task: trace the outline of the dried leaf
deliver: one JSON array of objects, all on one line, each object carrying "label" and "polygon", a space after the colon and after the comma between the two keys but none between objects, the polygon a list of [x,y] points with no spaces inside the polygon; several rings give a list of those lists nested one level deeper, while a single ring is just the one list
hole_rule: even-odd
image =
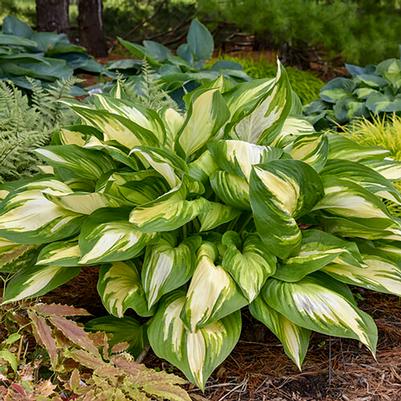
[{"label": "dried leaf", "polygon": [[75,394],[80,389],[81,385],[81,378],[78,369],[74,369],[71,374],[69,381],[69,385],[72,392],[73,391]]},{"label": "dried leaf", "polygon": [[66,350],[64,353],[66,357],[72,358],[74,360],[84,366],[90,369],[94,370],[103,366],[107,366],[107,364],[106,363],[102,361],[100,357],[96,357],[92,354],[86,351],[82,350]]},{"label": "dried leaf", "polygon": [[109,378],[116,377],[124,375],[124,372],[121,370],[111,365],[105,365],[95,370],[95,374],[100,377],[105,378]]},{"label": "dried leaf", "polygon": [[97,348],[86,332],[75,322],[59,316],[52,316],[48,318],[52,324],[59,330],[63,333],[63,335],[76,345],[91,353],[100,359],[101,358],[99,352]]},{"label": "dried leaf", "polygon": [[191,401],[191,399],[186,391],[177,385],[169,384],[161,381],[150,384],[144,385],[142,388],[145,392],[153,396],[159,397],[163,399],[167,399],[173,401]]},{"label": "dried leaf", "polygon": [[47,351],[49,355],[52,366],[54,368],[57,366],[58,358],[57,346],[53,337],[51,328],[43,317],[36,315],[34,312],[28,311],[28,314],[31,320],[32,324],[33,332],[37,340]]},{"label": "dried leaf", "polygon": [[123,342],[116,344],[112,347],[111,352],[114,354],[118,354],[126,351],[129,347],[129,343],[127,342]]},{"label": "dried leaf", "polygon": [[37,385],[35,389],[35,393],[42,396],[48,397],[53,394],[56,387],[56,386],[52,384],[50,380],[46,380],[44,381],[43,381],[38,384]]},{"label": "dried leaf", "polygon": [[60,304],[48,304],[40,303],[35,305],[30,309],[32,309],[41,314],[49,316],[53,315],[65,317],[66,316],[91,316],[91,314],[82,308],[77,308],[73,306],[66,305]]},{"label": "dried leaf", "polygon": [[186,384],[187,381],[175,375],[164,372],[163,371],[159,372],[146,368],[145,365],[137,363],[133,360],[128,360],[124,354],[120,354],[112,357],[112,361],[117,368],[123,369],[125,373],[129,375],[136,384],[141,386],[150,382],[162,382],[168,384]]}]

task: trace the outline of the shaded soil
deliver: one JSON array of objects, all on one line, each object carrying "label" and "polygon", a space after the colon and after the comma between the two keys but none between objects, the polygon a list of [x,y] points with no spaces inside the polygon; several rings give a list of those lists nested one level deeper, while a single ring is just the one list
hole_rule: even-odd
[{"label": "shaded soil", "polygon": [[[260,323],[251,318],[247,312],[243,313],[243,330],[241,339],[232,353],[223,364],[217,369],[209,380],[204,394],[192,386],[188,388],[194,400],[229,401],[401,401],[401,302],[398,297],[358,290],[359,306],[374,318],[379,329],[379,340],[376,361],[368,350],[356,341],[329,337],[313,334],[311,345],[301,373],[284,353],[278,340]],[[69,283],[45,297],[47,301],[73,304],[78,307],[84,307],[97,316],[105,314],[96,291],[96,268],[90,268]],[[147,366],[160,368],[179,374],[173,367],[149,352],[144,361]]]}]

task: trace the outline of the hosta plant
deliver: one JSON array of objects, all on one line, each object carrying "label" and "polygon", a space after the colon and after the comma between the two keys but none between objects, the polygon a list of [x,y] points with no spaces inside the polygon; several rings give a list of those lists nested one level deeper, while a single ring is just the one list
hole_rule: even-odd
[{"label": "hosta plant", "polygon": [[[301,70],[295,67],[286,67],[287,74],[292,88],[300,98],[302,104],[308,104],[318,98],[320,89],[324,86],[324,82],[316,76],[315,72]],[[245,72],[253,79],[270,78],[276,76],[276,66],[267,59],[266,56],[259,56],[258,58],[248,57],[236,57],[223,55],[222,60],[237,62],[242,65]]]},{"label": "hosta plant", "polygon": [[370,65],[363,67],[346,64],[347,70],[351,77],[348,78],[342,77],[331,80],[320,90],[320,99],[313,102],[305,107],[305,111],[310,117],[317,127],[321,127],[345,124],[359,117],[366,117],[390,115],[401,110],[401,59],[387,59],[377,65]]},{"label": "hosta plant", "polygon": [[[32,89],[32,84],[26,77],[37,79],[47,83],[70,78],[77,70],[98,74],[103,71],[103,67],[87,54],[85,49],[70,42],[66,35],[52,32],[35,32],[24,22],[13,16],[8,16],[3,21],[0,36],[0,80],[6,80],[13,81],[15,85],[25,89]],[[82,95],[83,91],[78,92],[79,88],[77,88],[77,93]]]},{"label": "hosta plant", "polygon": [[207,67],[206,62],[210,60],[213,54],[214,48],[213,36],[205,26],[195,18],[191,23],[188,31],[186,43],[179,46],[175,54],[168,48],[162,44],[154,41],[148,40],[143,41],[143,45],[131,43],[119,37],[119,41],[136,59],[120,60],[110,63],[108,67],[109,71],[117,71],[130,78],[132,82],[141,82],[143,59],[151,66],[163,87],[181,106],[182,102],[182,96],[191,91],[203,83],[213,81],[221,75],[227,77],[227,82],[235,83],[249,80],[248,75],[243,70],[241,64],[231,61],[220,60]]},{"label": "hosta plant", "polygon": [[[253,316],[264,323],[280,340],[288,356],[301,368],[312,331],[359,340],[375,354],[378,331],[371,317],[359,309],[348,284],[401,296],[401,223],[387,211],[383,198],[400,204],[401,196],[391,183],[401,175],[400,165],[388,157],[388,151],[374,147],[364,147],[336,134],[317,134],[310,124],[297,116],[301,107],[289,84],[285,70],[279,64],[276,78],[257,80],[227,88],[223,77],[186,96],[186,114],[167,108],[158,112],[120,99],[118,89],[114,96],[96,95],[92,104],[70,103],[70,107],[82,118],[82,124],[62,129],[51,145],[36,151],[49,165],[49,173],[10,187],[0,206],[0,231],[2,252],[11,254],[28,245],[36,248],[38,254],[35,265],[18,270],[5,286],[4,303],[42,295],[68,281],[88,266],[99,266],[98,291],[106,310],[115,318],[130,318],[131,310],[148,321],[145,326],[150,344],[154,352],[182,370],[188,379],[203,389],[210,374],[230,353],[239,339],[241,328],[241,309],[248,306]],[[107,326],[115,333],[118,329],[116,324]],[[106,325],[107,319],[91,326]]]}]

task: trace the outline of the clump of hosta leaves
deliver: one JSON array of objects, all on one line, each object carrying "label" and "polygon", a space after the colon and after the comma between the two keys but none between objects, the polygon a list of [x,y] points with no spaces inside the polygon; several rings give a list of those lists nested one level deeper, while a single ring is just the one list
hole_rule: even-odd
[{"label": "clump of hosta leaves", "polygon": [[241,328],[241,309],[248,305],[253,316],[264,323],[280,340],[287,355],[301,368],[312,331],[359,340],[375,354],[377,330],[372,317],[359,309],[348,284],[386,293],[401,295],[401,264],[400,257],[401,223],[387,211],[383,198],[401,204],[401,196],[391,182],[400,178],[400,165],[381,148],[361,146],[339,135],[316,133],[308,122],[298,116],[301,109],[299,100],[291,89],[285,69],[279,64],[277,77],[227,87],[223,77],[187,95],[185,115],[168,108],[157,111],[112,96],[97,95],[91,105],[71,102],[71,107],[82,119],[83,124],[63,129],[52,145],[36,151],[53,168],[53,172],[13,187],[1,204],[0,231],[5,252],[27,245],[36,246],[39,253],[35,265],[19,270],[7,284],[4,296],[5,303],[41,295],[68,281],[88,266],[99,266],[98,292],[107,311],[115,318],[123,318],[129,309],[149,320],[145,327],[153,351],[183,371],[187,378],[202,388],[213,371],[230,353],[239,339]]}]

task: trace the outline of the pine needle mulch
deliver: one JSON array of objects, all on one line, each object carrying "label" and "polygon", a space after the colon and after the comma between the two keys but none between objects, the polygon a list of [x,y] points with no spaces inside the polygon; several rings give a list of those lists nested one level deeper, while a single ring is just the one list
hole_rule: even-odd
[{"label": "pine needle mulch", "polygon": [[[329,337],[314,334],[301,373],[284,353],[278,340],[260,323],[251,318],[247,312],[243,313],[243,330],[241,339],[232,353],[208,381],[204,395],[193,386],[189,387],[189,392],[195,401],[386,401],[401,401],[401,301],[399,297],[358,290],[359,307],[371,315],[375,320],[379,330],[379,338],[376,361],[367,349],[356,341]],[[65,303],[86,308],[96,316],[105,314],[96,291],[97,269],[87,269],[84,274],[79,276],[66,285],[49,294],[44,301]],[[157,357],[150,351],[143,362],[149,367],[162,368],[180,374],[172,366]]]},{"label": "pine needle mulch", "polygon": [[[376,362],[368,350],[355,341],[314,335],[302,371],[298,371],[284,353],[280,343],[260,324],[244,314],[244,328],[241,340],[233,352],[208,382],[205,394],[190,388],[190,393],[196,401],[210,400],[215,401],[401,401],[401,303],[399,298],[385,295],[362,291],[363,298],[359,303],[360,307],[374,317],[379,330],[379,339]],[[150,354],[144,362],[149,366],[166,366]]]}]

